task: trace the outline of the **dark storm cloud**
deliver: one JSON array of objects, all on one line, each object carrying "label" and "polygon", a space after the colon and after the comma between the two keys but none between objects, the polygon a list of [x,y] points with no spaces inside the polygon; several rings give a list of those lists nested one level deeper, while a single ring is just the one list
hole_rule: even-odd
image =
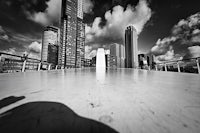
[{"label": "dark storm cloud", "polygon": [[27,12],[36,12],[43,11],[47,8],[46,1],[44,0],[1,0],[0,3],[0,16],[1,14],[0,21],[0,25],[15,31],[22,33],[26,33],[31,32],[31,33],[41,31],[41,26],[27,19]]},{"label": "dark storm cloud", "polygon": [[44,12],[47,7],[46,1],[44,0],[1,0],[0,3],[0,50],[3,52],[7,52],[13,54],[22,55],[24,52],[29,51],[29,45],[30,45],[35,41],[40,41],[42,36],[43,27],[39,24],[36,23],[32,21],[27,18],[27,12],[33,13],[36,12]]},{"label": "dark storm cloud", "polygon": [[47,7],[46,1],[47,2],[50,0],[1,0],[0,3],[1,7],[10,8],[17,13],[21,12],[22,14],[24,11],[35,12],[41,12],[45,11],[45,10]]}]

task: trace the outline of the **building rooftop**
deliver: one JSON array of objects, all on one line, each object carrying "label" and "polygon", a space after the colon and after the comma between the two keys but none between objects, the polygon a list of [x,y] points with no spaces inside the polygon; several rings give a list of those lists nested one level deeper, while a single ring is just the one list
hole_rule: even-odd
[{"label": "building rooftop", "polygon": [[[200,129],[200,75],[194,74],[167,72],[152,71],[129,69],[111,69],[104,71],[96,71],[96,69],[69,69],[67,70],[47,71],[35,72],[0,74],[0,103],[0,133],[4,129],[8,130],[7,132],[14,130],[20,127],[24,128],[35,124],[40,126],[46,122],[50,125],[57,126],[60,128],[66,127],[66,125],[59,125],[57,121],[62,121],[64,124],[66,116],[57,118],[57,116],[55,110],[64,110],[65,106],[73,111],[80,116],[96,122],[102,123],[111,128],[113,132],[115,131],[123,133],[137,133],[141,132],[148,133],[153,133],[157,132],[162,133],[199,133]],[[51,107],[50,102],[56,102],[56,106]],[[25,122],[34,121],[30,125]],[[81,124],[76,121],[72,125]],[[47,112],[55,112],[54,114],[50,114]],[[28,108],[31,104],[33,108]],[[42,106],[44,110],[39,110]],[[34,111],[38,113],[29,113]],[[19,107],[16,109],[12,109],[15,107]],[[49,102],[48,104],[43,102]],[[43,119],[47,117],[49,119]],[[31,128],[27,128],[29,131]],[[37,114],[37,119],[35,120]]]}]

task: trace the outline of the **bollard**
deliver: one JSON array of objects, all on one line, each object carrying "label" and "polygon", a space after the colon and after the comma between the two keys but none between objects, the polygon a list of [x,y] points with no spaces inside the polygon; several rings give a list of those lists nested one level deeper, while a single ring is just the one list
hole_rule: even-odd
[{"label": "bollard", "polygon": [[200,73],[200,67],[199,62],[197,57],[196,61],[198,70],[199,75]]},{"label": "bollard", "polygon": [[38,65],[38,71],[40,71],[41,65],[41,61]]},{"label": "bollard", "polygon": [[164,64],[165,68],[166,73],[167,71],[167,64]]},{"label": "bollard", "polygon": [[180,66],[178,61],[177,64],[178,72],[182,72],[180,70]]},{"label": "bollard", "polygon": [[26,60],[24,60],[22,68],[22,72],[25,72],[26,62]]},{"label": "bollard", "polygon": [[58,68],[58,65],[57,64],[55,70],[59,69]]}]

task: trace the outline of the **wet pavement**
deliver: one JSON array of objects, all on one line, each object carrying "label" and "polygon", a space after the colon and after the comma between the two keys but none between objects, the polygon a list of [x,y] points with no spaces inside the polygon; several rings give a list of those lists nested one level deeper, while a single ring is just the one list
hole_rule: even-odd
[{"label": "wet pavement", "polygon": [[[43,103],[56,103],[53,107],[57,107],[57,103],[62,104],[66,109],[68,108],[82,118],[82,117],[102,123],[113,129],[112,131],[116,130],[117,132],[126,133],[132,132],[137,133],[143,132],[154,133],[175,133],[200,133],[200,75],[183,73],[167,72],[162,72],[128,69],[118,69],[100,70],[96,71],[96,69],[69,69],[67,70],[32,72],[5,74],[0,74],[0,121],[5,120],[6,117],[10,118],[8,113],[16,112],[16,107],[24,107],[24,104],[37,103],[42,107]],[[34,111],[34,107],[30,108]],[[0,122],[0,128],[2,125]]]}]

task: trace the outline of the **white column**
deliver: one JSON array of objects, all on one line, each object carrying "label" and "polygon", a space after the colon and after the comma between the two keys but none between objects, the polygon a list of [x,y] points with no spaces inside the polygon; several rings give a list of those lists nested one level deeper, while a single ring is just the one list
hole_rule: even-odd
[{"label": "white column", "polygon": [[38,65],[38,71],[40,71],[41,65],[41,61]]},{"label": "white column", "polygon": [[97,52],[96,61],[96,68],[106,68],[105,59],[105,52],[103,48],[98,48]]},{"label": "white column", "polygon": [[51,70],[51,64],[48,65],[48,70]]},{"label": "white column", "polygon": [[166,72],[167,70],[167,64],[166,63],[164,64],[165,70]]},{"label": "white column", "polygon": [[180,66],[178,61],[177,64],[178,72],[182,72],[180,70]]},{"label": "white column", "polygon": [[24,60],[22,68],[22,72],[25,72],[26,62],[26,60]]},{"label": "white column", "polygon": [[197,57],[196,61],[198,70],[199,75],[200,73],[200,67],[199,62]]},{"label": "white column", "polygon": [[156,64],[155,67],[156,71],[158,71],[158,66]]}]

